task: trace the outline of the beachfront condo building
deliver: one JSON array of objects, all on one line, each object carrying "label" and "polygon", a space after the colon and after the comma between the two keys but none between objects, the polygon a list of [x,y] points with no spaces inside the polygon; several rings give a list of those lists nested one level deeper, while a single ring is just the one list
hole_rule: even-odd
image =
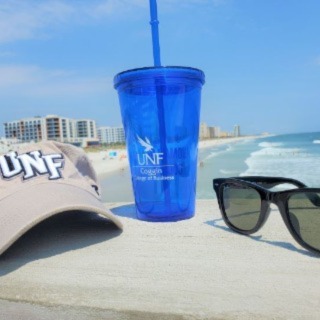
[{"label": "beachfront condo building", "polygon": [[125,137],[124,128],[122,127],[101,127],[99,128],[98,129],[98,136],[100,143],[110,144],[111,143],[124,143],[125,141]]},{"label": "beachfront condo building", "polygon": [[45,117],[39,117],[27,118],[15,121],[4,123],[5,138],[10,139],[16,139],[21,142],[30,142],[32,141],[37,142],[45,140],[54,140],[59,142],[70,143],[81,146],[86,146],[89,144],[94,144],[98,143],[98,139],[96,131],[96,124],[94,120],[84,119],[79,120],[66,118],[55,115],[48,115]]},{"label": "beachfront condo building", "polygon": [[209,126],[205,123],[204,122],[200,124],[199,136],[200,140],[206,139],[219,138],[221,135],[221,131],[220,127],[214,126]]},{"label": "beachfront condo building", "polygon": [[240,137],[241,133],[240,135],[240,126],[239,125],[235,125],[234,128],[234,137]]},{"label": "beachfront condo building", "polygon": [[217,138],[221,137],[221,128],[216,126],[212,126],[214,127],[208,127],[209,131],[210,138]]},{"label": "beachfront condo building", "polygon": [[199,137],[201,139],[199,140],[208,139],[210,138],[210,133],[208,125],[205,123],[204,122],[200,123]]}]

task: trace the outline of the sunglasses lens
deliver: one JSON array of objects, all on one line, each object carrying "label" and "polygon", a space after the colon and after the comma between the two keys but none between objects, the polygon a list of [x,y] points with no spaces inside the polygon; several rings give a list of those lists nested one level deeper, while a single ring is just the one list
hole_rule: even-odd
[{"label": "sunglasses lens", "polygon": [[248,231],[253,229],[257,224],[259,220],[261,208],[261,199],[260,195],[256,190],[246,186],[226,185],[223,190],[223,203],[225,211],[226,216],[230,223],[235,227],[244,231]]},{"label": "sunglasses lens", "polygon": [[298,193],[291,196],[288,201],[289,217],[292,226],[295,231],[301,239],[307,244],[315,249],[320,250],[320,193],[308,192],[303,193]]}]

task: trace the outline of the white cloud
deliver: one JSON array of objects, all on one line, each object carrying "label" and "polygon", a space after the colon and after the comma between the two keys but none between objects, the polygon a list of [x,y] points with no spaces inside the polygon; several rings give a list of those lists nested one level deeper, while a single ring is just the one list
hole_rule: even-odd
[{"label": "white cloud", "polygon": [[172,10],[178,10],[182,7],[190,8],[195,7],[199,7],[199,6],[207,8],[210,7],[215,7],[220,6],[226,4],[227,0],[184,0],[186,1],[178,0],[162,0],[158,1],[158,6],[163,5],[164,8],[168,8]]},{"label": "white cloud", "polygon": [[75,9],[66,2],[58,1],[48,1],[40,2],[29,1],[5,0],[0,3],[0,43],[24,39],[29,39],[42,34],[41,31],[44,27],[53,26],[58,26],[62,23],[68,21],[68,17],[75,13]]},{"label": "white cloud", "polygon": [[18,0],[2,0],[0,3],[0,43],[8,42],[46,36],[55,29],[59,28],[64,25],[69,24],[89,23],[106,17],[118,17],[138,7],[142,7],[146,5],[146,0],[113,0],[93,1],[47,0],[43,1],[29,0],[20,1]]},{"label": "white cloud", "polygon": [[23,66],[25,67],[17,66],[0,66],[0,89],[2,88],[6,89],[11,87],[14,86],[19,86],[25,84],[30,84],[36,81],[37,76],[36,75],[38,70],[36,67],[32,66]]},{"label": "white cloud", "polygon": [[0,94],[4,95],[13,93],[30,96],[49,96],[51,97],[61,95],[69,96],[78,95],[83,95],[95,93],[104,93],[112,89],[112,77],[107,77],[97,76],[83,77],[74,72],[66,70],[50,70],[42,69],[36,66],[18,66],[12,65],[6,66],[0,65]]},{"label": "white cloud", "polygon": [[[147,0],[80,0],[76,1],[70,0],[45,0],[41,1],[33,0],[1,0],[0,5],[0,45],[1,43],[47,36],[55,29],[67,24],[92,23],[93,21],[102,20],[107,17],[115,19],[120,17],[125,18],[134,17],[141,12],[141,8],[148,10],[149,4]],[[217,6],[225,3],[228,0],[188,0],[184,1],[178,0],[162,0],[158,2],[158,6],[161,5],[165,9],[178,10],[182,7],[199,6]]]},{"label": "white cloud", "polygon": [[100,18],[106,16],[117,16],[122,15],[131,11],[136,8],[144,7],[145,9],[149,3],[145,0],[103,0],[105,1],[100,1],[94,5],[90,6],[83,7],[82,11],[96,18]]},{"label": "white cloud", "polygon": [[0,51],[0,58],[2,58],[13,57],[17,55],[13,52],[11,51]]},{"label": "white cloud", "polygon": [[[190,5],[211,5],[218,6],[223,4],[227,1],[225,0],[190,0],[186,1],[179,1],[180,3],[184,3]],[[167,0],[168,2],[172,2],[173,1]]]}]

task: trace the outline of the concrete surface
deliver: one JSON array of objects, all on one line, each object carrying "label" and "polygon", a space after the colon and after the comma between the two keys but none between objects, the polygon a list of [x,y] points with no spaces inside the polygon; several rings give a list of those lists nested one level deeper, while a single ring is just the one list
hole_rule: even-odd
[{"label": "concrete surface", "polygon": [[37,226],[26,234],[0,258],[0,319],[60,319],[75,319],[79,320],[96,319],[275,319],[320,319],[320,258],[308,252],[294,242],[281,219],[277,209],[273,210],[264,228],[254,236],[248,237],[233,233],[222,222],[216,200],[197,202],[197,213],[194,219],[173,223],[149,223],[136,220],[132,204],[107,204],[124,223],[124,229],[122,233],[104,219],[95,215],[76,212],[54,217]]}]

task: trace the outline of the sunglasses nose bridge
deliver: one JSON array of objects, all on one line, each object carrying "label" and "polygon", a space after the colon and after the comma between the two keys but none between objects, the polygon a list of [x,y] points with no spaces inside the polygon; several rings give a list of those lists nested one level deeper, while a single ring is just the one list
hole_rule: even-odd
[{"label": "sunglasses nose bridge", "polygon": [[269,204],[270,206],[271,202],[273,204],[277,204],[277,198],[276,196],[277,194],[273,192],[271,192],[270,191],[266,193],[266,200]]},{"label": "sunglasses nose bridge", "polygon": [[278,206],[276,195],[276,193],[269,191],[268,190],[265,194],[265,204],[266,216],[268,217],[271,211],[271,204],[277,205]]},{"label": "sunglasses nose bridge", "polygon": [[268,205],[268,213],[270,213],[271,209],[271,204],[273,204],[277,207],[281,214],[284,210],[283,206],[283,202],[279,198],[279,194],[280,193],[276,192],[269,191],[267,196],[266,197]]}]

